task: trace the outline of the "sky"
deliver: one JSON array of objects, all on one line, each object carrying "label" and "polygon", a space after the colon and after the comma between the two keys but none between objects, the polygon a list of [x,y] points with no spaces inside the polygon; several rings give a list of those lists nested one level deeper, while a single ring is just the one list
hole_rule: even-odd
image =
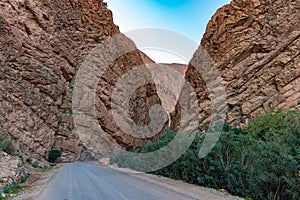
[{"label": "sky", "polygon": [[[120,27],[120,31],[126,35],[126,32],[146,28],[155,28],[171,30],[195,42],[198,46],[206,28],[208,22],[217,9],[230,2],[230,0],[106,0],[108,4],[108,8],[113,11],[114,23]],[[176,55],[167,51],[160,49],[148,47],[149,48],[141,48],[137,47],[144,52],[155,61],[159,63],[181,63],[186,64],[191,58],[196,49],[195,47],[188,53],[189,57],[185,56]],[[130,38],[135,41],[134,37]]]}]

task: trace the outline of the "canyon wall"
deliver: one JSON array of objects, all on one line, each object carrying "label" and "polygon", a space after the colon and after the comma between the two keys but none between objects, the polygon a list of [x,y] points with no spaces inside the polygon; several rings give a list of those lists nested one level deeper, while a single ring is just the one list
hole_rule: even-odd
[{"label": "canyon wall", "polygon": [[28,174],[27,170],[26,170],[22,161],[19,157],[13,156],[10,155],[2,151],[0,151],[0,188],[2,189],[9,186],[14,183],[18,183],[21,182],[22,178],[25,179]]},{"label": "canyon wall", "polygon": [[[72,98],[74,79],[85,58],[97,45],[119,33],[119,28],[113,23],[112,12],[105,7],[102,0],[66,0],[54,1],[42,0],[38,1],[30,0],[1,0],[0,5],[0,118],[0,132],[3,136],[12,138],[15,142],[19,151],[46,157],[50,149],[60,149],[67,161],[90,158],[93,151],[101,155],[105,150],[110,151],[108,144],[100,143],[95,146],[88,143],[96,144],[99,140],[95,137],[91,137],[83,143],[76,132],[72,115]],[[95,97],[97,104],[97,117],[104,137],[112,143],[125,147],[133,148],[146,142],[146,139],[136,138],[126,134],[119,130],[111,118],[111,108],[109,103],[114,85],[121,76],[129,70],[136,66],[142,65],[146,62],[153,63],[150,59],[137,50],[121,56],[112,63],[106,71],[103,78],[99,80],[98,87]],[[145,123],[149,122],[148,109],[152,104],[160,103],[154,84],[140,88],[139,92],[132,101],[133,106],[137,97],[142,100],[138,111],[132,110],[131,115],[140,117],[134,120],[138,123]],[[133,42],[123,35],[122,46],[134,46]]]},{"label": "canyon wall", "polygon": [[203,77],[197,71],[193,64],[201,62],[201,58],[205,60],[203,49],[208,53],[214,62],[215,66],[210,68],[204,75],[209,77],[217,69],[223,80],[214,80],[220,82],[224,85],[227,100],[226,107],[227,113],[226,120],[233,126],[244,126],[249,120],[271,108],[300,109],[300,7],[300,0],[234,0],[229,4],[219,9],[209,22],[207,26],[206,32],[201,42],[201,48],[195,53],[186,73],[186,78],[192,85],[197,95],[201,109],[201,114],[199,118],[201,129],[210,122],[210,117],[211,110],[210,103],[216,96],[211,96]]},{"label": "canyon wall", "polygon": [[[212,95],[207,87],[207,81],[224,84],[227,102],[216,109],[227,108],[226,120],[234,126],[242,126],[254,117],[271,108],[300,109],[300,54],[299,0],[235,0],[219,9],[210,21],[199,48],[187,68],[183,65],[168,65],[177,72],[171,75],[138,50],[132,51],[120,56],[112,62],[99,79],[94,97],[95,101],[97,128],[91,127],[91,132],[79,136],[74,125],[72,103],[72,95],[76,90],[74,83],[78,71],[82,68],[86,58],[94,48],[120,33],[118,28],[113,22],[112,13],[105,6],[101,0],[70,0],[52,1],[42,0],[38,1],[28,0],[1,0],[0,6],[0,134],[15,141],[19,151],[46,157],[50,149],[61,149],[66,161],[85,159],[107,154],[112,151],[115,145],[130,149],[145,143],[150,139],[157,139],[169,125],[175,130],[180,122],[180,105],[177,104],[180,90],[183,86],[183,76],[191,84],[198,99],[198,104],[201,109],[199,120],[201,129],[210,122],[211,101],[220,97]],[[148,84],[138,88],[129,101],[129,112],[125,117],[140,126],[146,126],[150,124],[149,108],[156,104],[162,104],[168,113],[169,121],[163,124],[160,133],[150,137],[138,137],[121,129],[114,119],[111,102],[114,89],[123,75],[135,68],[142,65],[142,78],[153,77]],[[208,60],[206,51],[215,63],[215,67],[201,69],[204,73],[200,75],[193,65]],[[121,39],[120,48],[135,47],[134,43],[123,35],[119,35]],[[115,99],[121,109],[122,98]],[[221,79],[214,77],[217,68]],[[81,126],[89,126],[86,120]],[[169,88],[158,86],[168,84]],[[129,88],[118,88],[125,91]],[[106,47],[113,51],[113,47]]]}]

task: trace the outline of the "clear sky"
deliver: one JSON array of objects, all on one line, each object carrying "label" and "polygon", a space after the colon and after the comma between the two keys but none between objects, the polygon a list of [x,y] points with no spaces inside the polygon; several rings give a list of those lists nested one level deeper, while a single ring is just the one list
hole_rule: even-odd
[{"label": "clear sky", "polygon": [[[106,0],[108,3],[108,8],[113,11],[114,21],[120,28],[121,32],[126,33],[128,31],[145,28],[158,28],[167,29],[178,32],[199,44],[204,33],[208,22],[217,9],[230,2],[230,0]],[[186,61],[173,55],[166,55],[169,53],[163,52],[159,52],[156,50],[146,50],[140,49],[157,62],[171,62],[188,63]],[[190,52],[190,58],[191,58],[194,52]]]}]

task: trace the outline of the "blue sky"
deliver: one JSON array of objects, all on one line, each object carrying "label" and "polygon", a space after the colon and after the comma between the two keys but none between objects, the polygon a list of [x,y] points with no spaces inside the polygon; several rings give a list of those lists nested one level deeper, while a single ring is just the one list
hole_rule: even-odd
[{"label": "blue sky", "polygon": [[[106,0],[108,3],[108,8],[113,11],[114,21],[120,28],[121,32],[126,33],[128,31],[145,28],[160,28],[175,31],[191,39],[199,44],[204,33],[208,22],[217,9],[230,2],[230,0]],[[183,60],[177,59],[172,60],[172,56],[162,55],[164,52],[155,52],[147,50],[148,55],[157,62],[174,62],[187,63]],[[190,52],[191,56],[194,52]]]}]

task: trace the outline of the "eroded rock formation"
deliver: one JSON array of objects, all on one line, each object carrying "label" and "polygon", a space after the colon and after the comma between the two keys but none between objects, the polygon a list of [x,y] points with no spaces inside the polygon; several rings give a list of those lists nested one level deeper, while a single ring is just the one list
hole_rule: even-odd
[{"label": "eroded rock formation", "polygon": [[12,156],[7,154],[7,153],[0,151],[0,188],[4,189],[3,188],[8,186],[14,183],[18,183],[21,182],[21,179],[26,177],[27,175],[26,171],[23,164],[22,165],[22,160],[18,157]]},{"label": "eroded rock formation", "polygon": [[[75,76],[86,56],[103,41],[119,33],[118,27],[113,23],[112,14],[103,4],[103,0],[67,0],[53,1],[43,0],[39,1],[29,0],[1,0],[0,5],[0,126],[0,131],[9,135],[16,139],[17,148],[25,152],[37,154],[46,158],[48,151],[52,149],[61,149],[64,157],[68,160],[83,159],[90,156],[94,149],[90,149],[88,142],[97,143],[97,138],[91,136],[84,144],[80,139],[74,128],[72,108],[72,97]],[[152,63],[152,61],[138,51],[133,51],[120,57],[111,64],[105,73],[105,77],[99,81],[96,97],[97,116],[102,129],[111,143],[118,143],[122,146],[132,148],[145,142],[146,139],[134,138],[123,133],[116,127],[114,122],[111,118],[111,110],[109,102],[114,85],[119,78],[130,69],[136,66],[142,65],[146,62]],[[154,85],[141,88],[137,96],[142,101],[138,111],[133,110],[131,114],[140,118],[134,120],[138,123],[146,123],[149,117],[147,113],[148,107],[155,103],[160,103]],[[122,46],[135,45],[123,35]],[[105,149],[105,144],[98,143],[98,147]],[[101,154],[101,150],[96,151]]]},{"label": "eroded rock formation", "polygon": [[[300,55],[300,0],[234,0],[229,4],[219,9],[209,22],[206,32],[201,42],[201,48],[195,53],[186,73],[186,78],[196,90],[199,101],[199,105],[202,109],[200,117],[200,128],[209,123],[209,117],[211,110],[210,105],[210,101],[218,97],[211,97],[207,87],[203,79],[199,75],[193,66],[193,63],[198,63],[203,55],[203,49],[206,50],[214,61],[215,65],[223,79],[227,97],[227,121],[234,126],[242,126],[250,119],[264,112],[264,110],[272,108],[300,109]],[[208,71],[205,75],[210,76]],[[211,72],[215,69],[211,68]]]},{"label": "eroded rock formation", "polygon": [[[61,149],[65,158],[70,161],[105,154],[112,150],[115,144],[130,149],[137,147],[150,139],[157,139],[168,125],[175,129],[180,122],[180,105],[176,105],[183,82],[183,75],[193,88],[201,109],[199,119],[201,129],[210,122],[211,101],[220,97],[209,93],[207,82],[225,84],[227,103],[218,106],[216,112],[224,106],[227,110],[227,121],[235,126],[241,126],[255,116],[272,107],[277,108],[300,109],[300,57],[299,0],[235,0],[218,10],[209,23],[201,44],[213,60],[223,80],[214,78],[214,68],[205,68],[203,72],[207,79],[204,81],[193,66],[194,63],[200,63],[201,59],[208,61],[202,48],[197,51],[188,67],[181,65],[171,65],[171,69],[175,68],[178,72],[174,76],[154,65],[148,57],[137,50],[122,55],[111,63],[99,79],[95,94],[96,119],[100,129],[92,127],[84,123],[80,125],[89,127],[92,131],[80,138],[74,126],[72,103],[72,95],[76,90],[74,83],[76,74],[81,68],[87,56],[95,48],[119,33],[118,27],[113,23],[112,14],[103,4],[102,0],[68,0],[52,1],[42,0],[38,1],[28,0],[1,0],[0,6],[0,132],[14,138],[19,150],[46,157],[49,149]],[[152,77],[149,84],[139,87],[129,100],[129,112],[124,114],[128,120],[140,126],[146,126],[150,124],[149,108],[156,104],[163,104],[172,120],[162,125],[162,130],[155,136],[138,138],[121,129],[114,119],[111,104],[115,86],[122,77],[137,66],[150,69],[142,71],[143,77]],[[121,49],[135,44],[123,35],[119,45]],[[116,98],[117,107],[121,107],[123,98]],[[169,84],[169,88],[159,86],[161,80],[162,85]],[[180,98],[189,97],[185,92]],[[122,86],[119,90],[128,91]],[[180,82],[170,83],[176,79]]]}]

